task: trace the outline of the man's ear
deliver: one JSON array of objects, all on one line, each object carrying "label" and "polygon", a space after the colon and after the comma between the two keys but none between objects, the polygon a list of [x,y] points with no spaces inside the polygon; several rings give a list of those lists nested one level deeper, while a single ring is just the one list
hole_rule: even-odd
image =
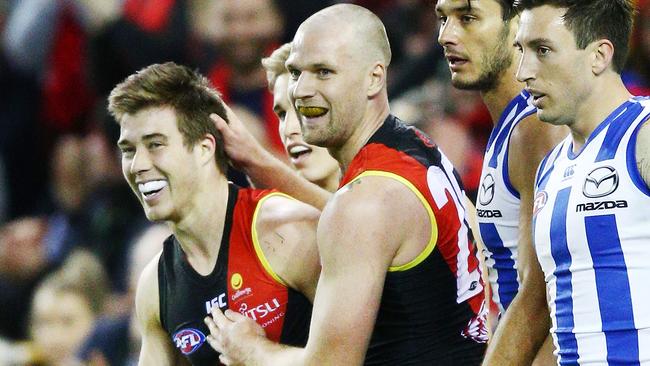
[{"label": "man's ear", "polygon": [[613,45],[610,40],[605,39],[601,39],[594,42],[588,46],[591,50],[592,62],[592,72],[596,75],[600,75],[610,67],[613,61],[614,54],[615,50]]},{"label": "man's ear", "polygon": [[200,149],[200,153],[201,159],[203,164],[207,163],[214,164],[215,155],[216,151],[216,140],[214,136],[210,133],[206,133],[200,141],[197,147]]},{"label": "man's ear", "polygon": [[377,62],[373,68],[370,75],[370,84],[368,88],[368,97],[373,97],[379,93],[385,87],[386,81],[386,68],[384,64]]}]

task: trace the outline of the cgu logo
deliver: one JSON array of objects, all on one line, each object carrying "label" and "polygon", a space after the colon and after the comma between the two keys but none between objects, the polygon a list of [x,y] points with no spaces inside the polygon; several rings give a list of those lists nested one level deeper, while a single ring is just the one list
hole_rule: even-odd
[{"label": "cgu logo", "polygon": [[191,328],[187,328],[181,330],[174,334],[172,338],[177,348],[185,355],[189,355],[196,351],[205,341],[205,335],[200,331],[196,329]]},{"label": "cgu logo", "polygon": [[280,304],[276,297],[273,300],[260,305],[253,308],[249,309],[247,304],[245,302],[240,306],[239,311],[241,314],[245,315],[253,320],[262,319],[274,312],[280,308]]}]

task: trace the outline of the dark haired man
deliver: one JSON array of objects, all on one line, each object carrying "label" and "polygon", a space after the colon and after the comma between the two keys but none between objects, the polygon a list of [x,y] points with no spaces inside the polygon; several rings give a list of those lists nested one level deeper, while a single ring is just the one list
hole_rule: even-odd
[{"label": "dark haired man", "polygon": [[[515,3],[522,17],[515,42],[522,53],[517,75],[531,95],[540,121],[569,127],[571,134],[547,155],[540,165],[536,176],[533,227],[534,246],[545,279],[552,322],[551,329],[560,365],[591,364],[650,364],[650,315],[645,308],[650,296],[647,280],[650,275],[650,230],[647,223],[650,218],[650,169],[649,132],[646,121],[650,112],[650,102],[647,97],[632,98],[619,76],[626,57],[634,10],[632,0],[593,0],[553,1],[523,0]],[[490,363],[497,365],[521,364],[525,353],[531,351],[530,345],[539,345],[543,332],[539,323],[511,323],[510,332],[495,342]]]},{"label": "dark haired man", "polygon": [[219,355],[205,342],[208,332],[203,320],[213,307],[232,309],[258,322],[272,341],[293,345],[304,345],[308,334],[311,306],[319,271],[319,262],[315,242],[315,228],[319,215],[319,210],[276,192],[265,190],[241,189],[229,183],[225,175],[226,158],[220,136],[209,116],[213,113],[227,118],[223,102],[204,76],[184,67],[169,63],[147,67],[115,87],[109,98],[109,110],[119,123],[121,132],[118,145],[122,153],[123,175],[140,201],[149,220],[166,222],[174,233],[165,241],[162,253],[156,256],[143,271],[136,294],[136,311],[143,337],[139,364],[144,365],[170,365],[175,364],[216,365]]}]

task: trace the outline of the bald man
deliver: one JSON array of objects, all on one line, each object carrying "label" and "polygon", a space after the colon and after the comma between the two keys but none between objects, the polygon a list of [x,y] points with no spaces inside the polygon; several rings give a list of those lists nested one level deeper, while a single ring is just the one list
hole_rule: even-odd
[{"label": "bald man", "polygon": [[386,72],[392,55],[383,25],[374,14],[357,5],[339,4],[325,9],[311,16],[298,29],[286,64],[291,76],[289,87],[290,98],[299,115],[306,143],[327,147],[345,172],[339,189],[327,203],[318,226],[318,241],[322,270],[316,293],[308,343],[305,348],[280,346],[265,339],[262,330],[255,323],[236,312],[213,309],[213,317],[205,318],[211,332],[208,341],[221,354],[220,359],[224,364],[275,365],[426,365],[479,365],[484,352],[486,337],[483,289],[475,249],[469,240],[463,190],[450,162],[427,137],[390,114],[386,88]]}]

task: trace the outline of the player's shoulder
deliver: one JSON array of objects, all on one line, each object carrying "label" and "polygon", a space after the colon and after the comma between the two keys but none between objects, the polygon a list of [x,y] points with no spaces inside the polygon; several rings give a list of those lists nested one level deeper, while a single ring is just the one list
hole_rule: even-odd
[{"label": "player's shoulder", "polygon": [[410,181],[399,175],[392,173],[388,174],[372,174],[359,176],[338,190],[323,211],[323,217],[327,216],[328,220],[342,224],[355,223],[367,221],[363,224],[368,224],[368,218],[372,217],[372,222],[380,222],[388,220],[395,221],[394,218],[402,214],[407,214],[417,205],[422,205],[413,190],[417,190]]},{"label": "player's shoulder", "polygon": [[275,226],[289,224],[297,222],[317,222],[320,215],[320,210],[312,206],[283,193],[274,192],[267,195],[259,204],[257,218],[257,225],[266,226]]},{"label": "player's shoulder", "polygon": [[139,278],[135,297],[136,311],[139,321],[144,323],[148,323],[159,318],[159,308],[158,265],[162,252],[162,250],[153,257],[143,270]]}]

